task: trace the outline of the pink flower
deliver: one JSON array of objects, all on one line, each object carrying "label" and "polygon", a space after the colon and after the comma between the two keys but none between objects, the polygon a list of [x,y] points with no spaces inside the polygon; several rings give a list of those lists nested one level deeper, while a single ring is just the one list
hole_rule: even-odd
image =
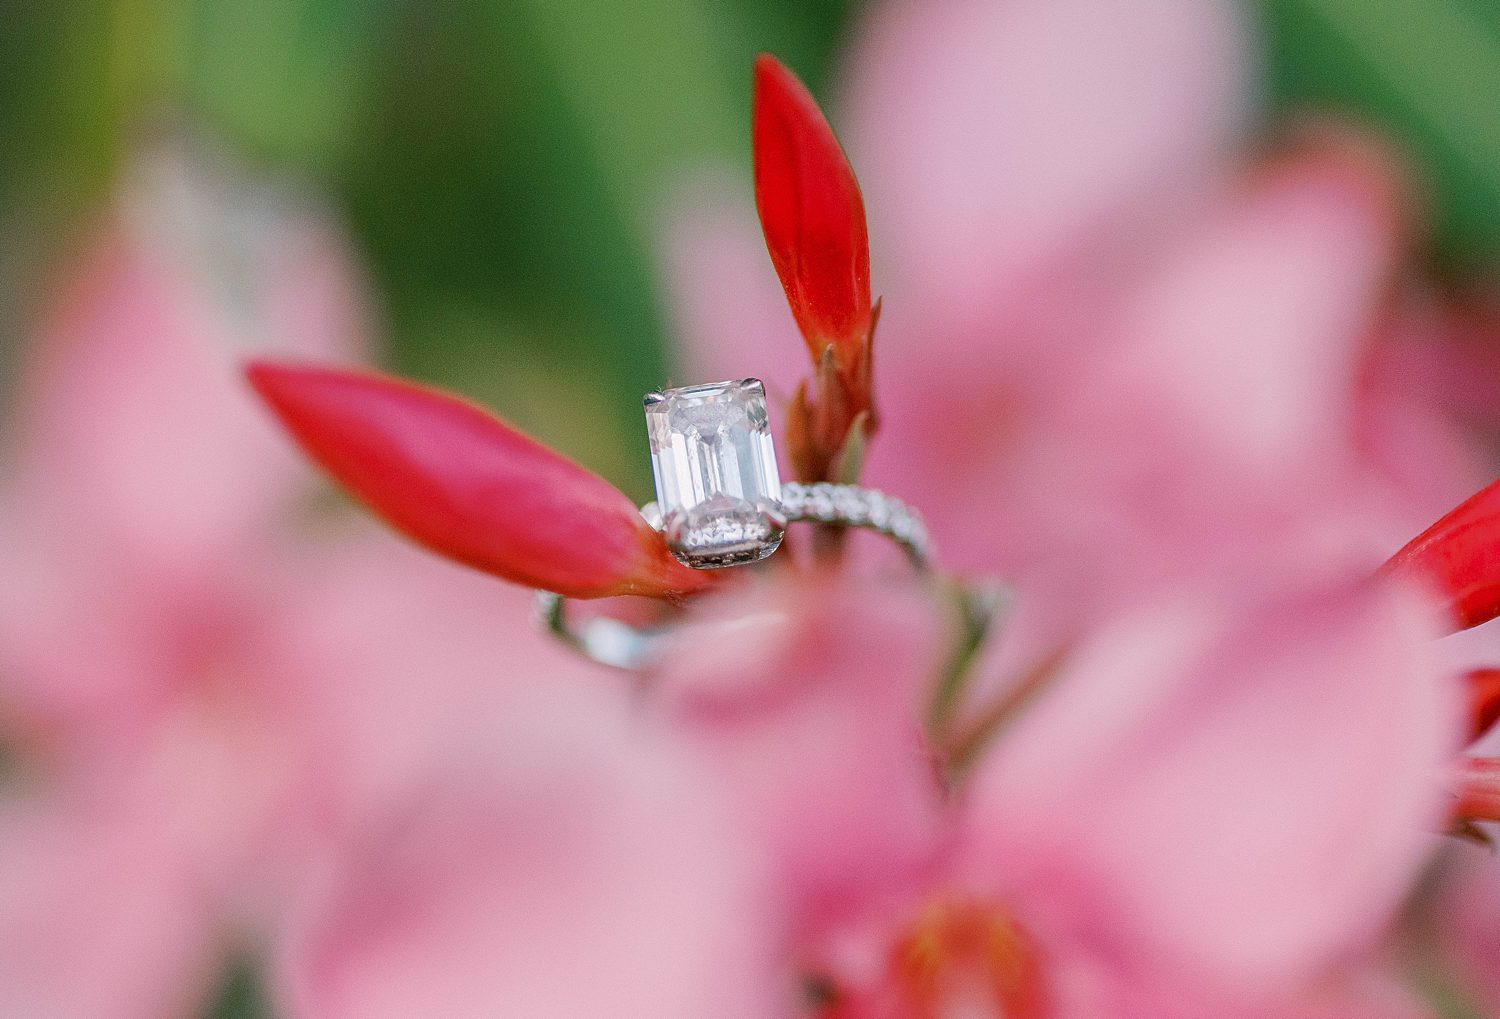
[{"label": "pink flower", "polygon": [[16,773],[0,794],[0,1014],[154,1019],[197,1013],[218,981],[227,953],[248,951],[275,929],[313,862],[348,824],[396,796],[499,678],[593,674],[527,627],[525,596],[413,552],[369,529],[324,521],[314,530],[299,513],[312,479],[244,388],[238,362],[248,350],[282,350],[298,356],[357,356],[365,341],[354,280],[340,238],[318,218],[266,204],[261,192],[167,151],[143,161],[141,177],[63,273],[64,286],[21,375],[20,409],[0,496],[0,544],[8,575],[0,590],[0,714]]},{"label": "pink flower", "polygon": [[323,1017],[487,1016],[498,1013],[543,1017],[602,1015],[744,1019],[772,1014],[761,944],[769,928],[756,880],[757,865],[690,757],[659,733],[646,734],[626,710],[625,690],[597,685],[537,691],[517,685],[471,716],[469,727],[449,741],[444,759],[406,776],[406,791],[353,830],[293,925],[279,959],[280,998],[289,1015]]},{"label": "pink flower", "polygon": [[705,607],[678,636],[652,683],[653,711],[668,733],[684,732],[726,783],[731,802],[787,899],[785,920],[793,942],[825,928],[867,900],[926,872],[944,836],[940,764],[924,737],[923,720],[948,627],[933,603],[915,588],[855,585],[815,576],[798,583],[767,584]]},{"label": "pink flower", "polygon": [[1068,920],[1082,936],[1123,945],[1128,932],[1142,956],[1119,961],[1175,973],[1213,973],[1243,991],[1297,985],[1381,931],[1430,848],[1442,820],[1441,777],[1457,744],[1456,698],[1428,644],[1433,634],[1428,606],[1407,592],[1335,581],[1249,603],[1208,594],[1121,621],[1080,648],[1049,694],[1019,721],[975,777],[974,808],[990,819],[985,867],[1005,860],[999,880],[1024,896],[1045,888],[1109,890]]},{"label": "pink flower", "polygon": [[[1457,704],[1434,659],[1428,607],[1405,590],[1337,580],[1249,601],[1206,590],[1124,615],[1067,656],[966,777],[943,767],[941,749],[916,726],[939,663],[931,638],[942,630],[927,613],[899,610],[903,599],[843,585],[748,592],[725,604],[680,644],[657,682],[663,721],[703,746],[760,851],[772,862],[772,905],[787,912],[784,982],[815,988],[827,1016],[1067,1015],[1071,1016],[1194,1015],[1192,1000],[1237,1015],[1314,1015],[1317,1001],[1353,1001],[1344,964],[1379,938],[1432,846],[1444,812],[1443,774],[1457,743]],[[1148,999],[1177,1012],[1132,1011]]]},{"label": "pink flower", "polygon": [[[859,34],[849,78],[851,142],[873,225],[875,288],[887,295],[878,356],[882,436],[868,451],[866,479],[923,507],[948,563],[1002,575],[1026,589],[1039,624],[1056,632],[1074,628],[1158,585],[1251,568],[1263,541],[1288,547],[1287,561],[1345,555],[1370,566],[1477,482],[1475,462],[1454,426],[1398,384],[1389,322],[1399,322],[1403,350],[1421,318],[1393,282],[1404,236],[1400,186],[1386,155],[1346,131],[1320,129],[1253,174],[1232,169],[1245,124],[1246,37],[1234,10],[1225,3],[941,3],[884,5]],[[716,194],[714,209],[686,209],[674,241],[686,361],[712,378],[743,360],[747,327],[763,357],[795,365],[795,339],[758,262],[748,220],[723,211],[733,200]],[[770,384],[790,396],[790,379],[771,373]]]},{"label": "pink flower", "polygon": [[[307,478],[236,388],[234,366],[245,349],[277,342],[310,351],[356,351],[362,338],[351,279],[337,237],[316,219],[269,212],[254,221],[266,249],[224,248],[225,218],[247,212],[246,197],[180,152],[165,149],[142,162],[140,177],[77,257],[22,376],[21,407],[0,506],[7,579],[0,598],[0,716],[18,747],[22,779],[5,789],[7,879],[1,911],[0,1010],[34,1015],[152,1017],[190,1013],[215,980],[236,892],[275,868],[299,799],[288,794],[310,748],[299,718],[268,724],[295,696],[263,629],[286,563],[268,551]],[[245,258],[229,278],[191,276],[233,254]],[[232,306],[216,288],[233,284],[242,301]]]},{"label": "pink flower", "polygon": [[[1424,342],[1420,297],[1394,288],[1405,217],[1389,158],[1346,132],[1322,130],[1253,174],[1226,173],[1242,113],[1236,101],[1242,43],[1226,4],[985,4],[958,1],[885,7],[855,53],[855,156],[871,212],[877,282],[891,299],[880,325],[882,436],[870,449],[868,479],[923,506],[948,560],[1015,580],[1024,603],[971,688],[970,720],[1008,693],[1026,694],[1060,648],[1119,639],[1121,659],[1065,669],[1073,699],[1021,777],[987,780],[1047,712],[1045,700],[1008,729],[980,770],[974,803],[996,802],[974,854],[1016,877],[933,901],[1010,903],[1039,928],[1002,951],[1002,970],[1052,947],[1063,984],[1076,968],[1108,988],[1098,1014],[1167,1014],[1159,999],[1121,994],[1143,979],[1190,1016],[1192,1000],[1247,1014],[1370,1014],[1376,1006],[1320,1001],[1319,978],[1381,933],[1443,819],[1445,768],[1458,744],[1452,677],[1424,651],[1426,623],[1414,601],[1366,586],[1318,591],[1329,575],[1363,577],[1432,511],[1473,483],[1476,468],[1456,426],[1385,374]],[[795,364],[795,339],[758,275],[747,223],[718,207],[686,216],[674,257],[688,361],[705,376],[723,375],[744,357],[746,322],[757,328],[755,347]],[[1226,608],[1204,620],[1189,612],[1129,667],[1129,640],[1149,641],[1157,624],[1133,611],[1142,602],[1187,598]],[[1364,868],[1344,864],[1339,846],[1367,843],[1320,814],[1343,802],[1383,831]],[[911,1014],[884,1002],[878,978],[848,1014]],[[1359,700],[1368,744],[1343,738],[1344,697]],[[990,1007],[1043,1011],[1023,979]],[[1386,764],[1369,752],[1390,737],[1413,755],[1379,780]],[[934,938],[953,920],[970,944],[976,928],[966,905],[941,912]],[[1167,654],[1204,640],[1224,645],[1191,668]],[[1157,702],[1158,683],[1221,691]],[[1486,716],[1482,673],[1473,674],[1475,726]],[[1398,633],[1380,658],[1361,646],[1382,632]],[[1221,810],[1222,841],[1197,823]],[[1079,766],[1102,785],[1066,784]],[[820,813],[805,822],[820,832],[838,824]],[[1266,984],[1299,1000],[1263,1001]],[[1329,783],[1316,789],[1294,774],[1304,769]],[[1104,933],[1108,911],[1121,910],[1121,928]],[[877,944],[899,943],[888,922]],[[790,396],[789,372],[770,381]],[[1092,733],[1089,718],[1120,730]],[[1287,741],[1262,761],[1259,747]]]},{"label": "pink flower", "polygon": [[9,1014],[83,1019],[105,1015],[139,1019],[194,1015],[213,985],[221,951],[212,908],[194,873],[186,869],[172,828],[149,798],[116,797],[113,790],[74,790],[58,795],[23,798],[8,790],[0,810],[0,1003]]}]

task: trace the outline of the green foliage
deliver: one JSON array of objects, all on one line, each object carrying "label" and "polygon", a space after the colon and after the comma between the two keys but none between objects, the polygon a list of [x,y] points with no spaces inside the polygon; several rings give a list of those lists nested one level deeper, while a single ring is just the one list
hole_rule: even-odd
[{"label": "green foliage", "polygon": [[1492,0],[1262,0],[1273,98],[1284,109],[1300,110],[1310,105],[1358,115],[1396,136],[1421,173],[1436,220],[1437,253],[1446,261],[1468,268],[1491,264],[1500,253],[1500,4]]}]

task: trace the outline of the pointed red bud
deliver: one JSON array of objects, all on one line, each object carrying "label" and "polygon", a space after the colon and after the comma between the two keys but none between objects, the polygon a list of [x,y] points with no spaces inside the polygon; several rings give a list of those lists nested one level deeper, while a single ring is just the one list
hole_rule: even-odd
[{"label": "pointed red bud", "polygon": [[437,553],[514,582],[575,597],[599,597],[623,594],[668,596],[702,587],[704,575],[678,564],[629,499],[609,483],[460,398],[369,372],[256,362],[246,368],[250,382],[308,454],[363,503],[399,531]]},{"label": "pointed red bud", "polygon": [[1442,518],[1396,553],[1385,566],[1388,571],[1424,584],[1444,598],[1453,615],[1455,629],[1464,629],[1488,621],[1500,613],[1500,481],[1483,489]]},{"label": "pointed red bud", "polygon": [[839,369],[852,386],[859,379],[871,333],[871,307],[869,253],[864,205],[858,183],[834,133],[805,86],[778,59],[763,53],[755,63],[752,120],[756,201],[770,256],[816,366],[822,359],[824,349],[832,344]]}]

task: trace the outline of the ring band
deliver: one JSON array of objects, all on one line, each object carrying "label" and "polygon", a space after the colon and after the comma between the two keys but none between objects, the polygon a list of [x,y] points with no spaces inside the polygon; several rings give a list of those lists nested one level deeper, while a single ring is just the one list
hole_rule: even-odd
[{"label": "ring band", "polygon": [[[920,515],[903,501],[878,491],[859,486],[821,482],[804,484],[790,482],[781,486],[781,507],[787,522],[810,522],[871,530],[895,541],[918,572],[930,570],[931,541]],[[665,630],[658,628],[639,628],[607,616],[598,616],[576,623],[568,617],[566,597],[549,591],[537,591],[535,606],[538,623],[563,643],[601,665],[636,671],[648,662]],[[662,528],[661,516],[654,502],[640,510],[653,527]]]},{"label": "ring band", "polygon": [[[897,542],[916,568],[926,570],[930,546],[930,539],[920,515],[903,501],[876,490],[854,485],[823,482],[809,483],[786,482],[780,487],[780,509],[787,522],[813,522],[873,530]],[[657,503],[651,502],[641,508],[642,515],[659,531],[664,524]]]}]

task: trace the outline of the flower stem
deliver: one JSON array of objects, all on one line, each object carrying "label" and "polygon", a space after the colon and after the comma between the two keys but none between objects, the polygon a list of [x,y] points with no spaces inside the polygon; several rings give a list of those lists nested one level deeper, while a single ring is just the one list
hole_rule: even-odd
[{"label": "flower stem", "polygon": [[1007,590],[995,584],[971,587],[958,580],[939,580],[940,595],[949,600],[958,618],[958,633],[953,647],[940,673],[928,711],[927,728],[936,740],[945,734],[971,676],[980,651],[1002,613],[1009,607],[1010,598]]}]

